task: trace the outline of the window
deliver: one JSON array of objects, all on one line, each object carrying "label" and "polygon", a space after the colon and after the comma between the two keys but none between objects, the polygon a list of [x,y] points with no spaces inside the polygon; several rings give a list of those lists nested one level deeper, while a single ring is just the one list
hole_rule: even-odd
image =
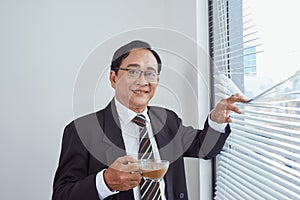
[{"label": "window", "polygon": [[236,92],[242,93],[253,100],[245,104],[237,104],[244,113],[240,115],[232,114],[233,122],[231,126],[232,132],[226,143],[224,148],[216,160],[215,199],[256,199],[300,199],[300,73],[299,48],[296,44],[300,43],[298,30],[295,30],[296,19],[300,18],[300,13],[296,10],[298,2],[294,0],[272,2],[266,1],[250,0],[246,1],[240,0],[209,0],[210,53],[213,61],[212,65],[214,100],[215,104],[220,99],[228,96]]}]

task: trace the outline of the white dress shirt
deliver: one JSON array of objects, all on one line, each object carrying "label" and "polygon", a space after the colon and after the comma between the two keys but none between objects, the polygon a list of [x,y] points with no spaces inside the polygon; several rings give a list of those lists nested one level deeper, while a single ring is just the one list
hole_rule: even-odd
[{"label": "white dress shirt", "polygon": [[[118,114],[120,121],[121,129],[127,155],[129,155],[138,160],[139,138],[139,127],[131,120],[138,114],[143,114],[146,118],[146,125],[152,147],[153,154],[155,159],[160,159],[158,148],[154,136],[153,138],[153,133],[151,125],[150,119],[147,113],[147,109],[140,113],[136,113],[123,105],[114,98],[115,103]],[[117,191],[112,191],[105,185],[103,174],[106,169],[104,169],[97,174],[96,179],[96,186],[99,196],[100,200],[102,200],[111,195],[119,192]],[[210,120],[209,117],[209,126],[214,129],[220,132],[224,132],[225,128],[227,124],[219,124]],[[140,193],[139,186],[133,187],[134,200],[140,200]],[[160,188],[162,196],[162,200],[166,200],[165,191],[165,184],[163,179],[160,183]]]}]

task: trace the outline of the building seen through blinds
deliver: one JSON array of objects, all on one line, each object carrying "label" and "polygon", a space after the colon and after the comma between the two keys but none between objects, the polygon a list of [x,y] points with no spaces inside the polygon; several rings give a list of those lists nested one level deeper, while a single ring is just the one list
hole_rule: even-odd
[{"label": "building seen through blinds", "polygon": [[265,199],[300,199],[300,71],[296,71],[283,81],[275,83],[271,86],[248,90],[245,79],[250,76],[257,76],[256,55],[263,52],[262,43],[255,29],[255,24],[251,18],[251,13],[246,4],[251,4],[251,0],[246,3],[241,0],[209,0],[210,47],[212,60],[213,87],[215,103],[220,99],[229,96],[233,93],[241,93],[252,99],[247,103],[241,103],[237,104],[243,113],[242,115],[232,113],[233,122],[231,126],[232,132],[226,143],[224,148],[216,160],[215,200]]}]

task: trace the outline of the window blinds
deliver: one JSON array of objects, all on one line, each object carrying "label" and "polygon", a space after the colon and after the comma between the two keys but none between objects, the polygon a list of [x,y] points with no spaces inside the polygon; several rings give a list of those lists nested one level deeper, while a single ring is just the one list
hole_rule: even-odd
[{"label": "window blinds", "polygon": [[[232,132],[226,143],[224,148],[216,160],[215,200],[268,199],[300,199],[300,71],[254,98],[250,102],[237,104],[243,114],[231,114],[233,121],[231,125]],[[241,0],[211,0],[209,4],[210,43],[212,62],[212,72],[214,76],[214,86],[215,102],[236,92],[244,93],[244,77],[248,74],[255,74],[255,55],[261,51],[259,38],[246,3]]]}]

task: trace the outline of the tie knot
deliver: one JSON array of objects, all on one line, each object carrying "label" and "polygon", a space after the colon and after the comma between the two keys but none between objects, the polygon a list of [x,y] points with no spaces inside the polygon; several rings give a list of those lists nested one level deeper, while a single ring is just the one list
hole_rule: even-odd
[{"label": "tie knot", "polygon": [[146,125],[146,123],[145,116],[140,114],[136,116],[135,116],[132,121],[136,124],[141,127],[145,127]]}]

